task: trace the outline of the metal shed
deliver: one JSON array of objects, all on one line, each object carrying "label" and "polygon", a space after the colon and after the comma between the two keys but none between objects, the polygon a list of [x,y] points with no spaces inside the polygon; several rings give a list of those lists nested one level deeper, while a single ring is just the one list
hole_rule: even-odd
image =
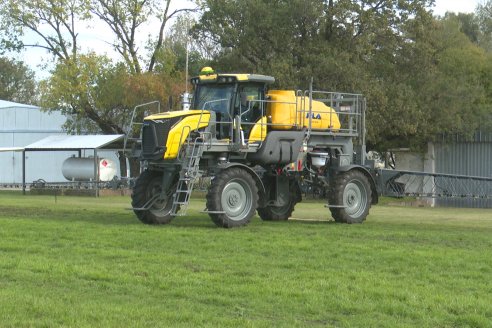
[{"label": "metal shed", "polygon": [[[435,171],[452,174],[458,174],[472,176],[492,177],[492,133],[489,134],[478,132],[471,138],[464,138],[458,135],[446,136],[434,144],[434,149],[433,153],[435,161]],[[436,205],[441,206],[466,207],[492,208],[492,199],[444,199],[436,199]]]},{"label": "metal shed", "polygon": [[[0,152],[0,164],[2,168],[0,171],[0,186],[13,186],[22,184],[23,179],[22,170],[22,160],[30,168],[24,178],[28,181],[32,181],[40,179],[51,182],[59,182],[66,181],[62,174],[61,170],[62,164],[66,158],[76,155],[78,155],[78,151],[71,150],[43,152],[30,152],[23,160],[22,153],[16,151],[36,142],[49,136],[68,136],[63,129],[63,125],[66,121],[67,117],[56,111],[50,113],[42,111],[40,107],[12,102],[0,100],[0,148],[2,148],[2,152]],[[100,155],[118,162],[117,154],[113,151],[109,151]]]},{"label": "metal shed", "polygon": [[[94,162],[94,177],[96,192],[97,195],[98,181],[98,167],[97,163],[98,159],[98,151],[105,149],[117,151],[123,149],[123,143],[124,135],[120,134],[118,135],[64,135],[50,136],[19,149],[22,153],[22,188],[25,193],[26,187],[26,173],[30,168],[26,164],[26,153],[31,152],[55,152],[60,151],[64,152],[68,151],[77,152],[80,158],[82,151],[92,151]],[[34,168],[43,163],[41,163],[34,163]]]},{"label": "metal shed", "polygon": [[[396,155],[396,169],[428,173],[430,175],[407,175],[398,181],[406,184],[405,189],[406,193],[427,194],[443,189],[448,196],[443,195],[435,198],[423,198],[430,206],[443,206],[477,208],[492,208],[492,185],[490,181],[492,177],[492,134],[486,134],[478,132],[471,138],[458,135],[442,136],[435,142],[428,142],[427,153],[417,153],[407,150],[392,150]],[[459,179],[445,178],[444,175],[461,176]],[[440,174],[444,177],[438,178],[431,174]]]}]

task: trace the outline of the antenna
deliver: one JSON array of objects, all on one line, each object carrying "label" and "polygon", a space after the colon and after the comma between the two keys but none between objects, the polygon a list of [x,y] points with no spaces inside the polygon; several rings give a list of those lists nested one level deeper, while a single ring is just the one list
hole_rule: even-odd
[{"label": "antenna", "polygon": [[186,36],[186,51],[185,74],[185,91],[187,95],[188,93],[188,83],[189,65],[189,32],[190,28],[189,25],[189,21],[187,21]]},{"label": "antenna", "polygon": [[187,21],[186,24],[186,46],[185,44],[186,50],[185,73],[185,92],[182,96],[182,104],[183,110],[189,110],[190,108],[190,95],[188,91],[188,78],[189,72],[188,74],[189,68],[189,32],[190,28],[189,25],[189,21]]}]

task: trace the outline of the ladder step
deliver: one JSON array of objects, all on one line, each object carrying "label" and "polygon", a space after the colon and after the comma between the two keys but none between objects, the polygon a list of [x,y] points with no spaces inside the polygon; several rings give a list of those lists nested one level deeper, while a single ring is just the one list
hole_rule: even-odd
[{"label": "ladder step", "polygon": [[126,210],[139,211],[145,211],[149,209],[147,208],[126,208]]},{"label": "ladder step", "polygon": [[225,214],[225,211],[213,211],[203,210],[205,211],[201,211],[201,213],[214,214]]},{"label": "ladder step", "polygon": [[330,204],[323,206],[326,208],[346,208],[349,206],[339,205],[328,205]]}]

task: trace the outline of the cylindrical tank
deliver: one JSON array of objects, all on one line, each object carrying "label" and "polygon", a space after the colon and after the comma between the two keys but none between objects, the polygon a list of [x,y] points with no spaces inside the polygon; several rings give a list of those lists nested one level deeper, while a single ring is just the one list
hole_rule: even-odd
[{"label": "cylindrical tank", "polygon": [[190,93],[186,92],[181,95],[182,110],[188,110],[190,109],[192,96]]},{"label": "cylindrical tank", "polygon": [[325,152],[319,151],[313,151],[308,153],[310,159],[311,165],[317,168],[320,168],[326,165],[329,158],[329,154]]},{"label": "cylindrical tank", "polygon": [[[94,180],[95,167],[95,163],[94,158],[84,158],[70,157],[65,160],[62,165],[62,173],[65,178],[70,181],[85,181]],[[113,179],[117,172],[116,171],[117,168],[114,161],[107,159],[98,159],[99,167],[99,181],[109,181]]]},{"label": "cylindrical tank", "polygon": [[331,130],[338,131],[341,126],[338,116],[335,110],[321,101],[313,100],[310,102],[309,98],[304,96],[297,96],[295,92],[291,90],[270,90],[268,94],[270,100],[267,105],[267,116],[271,116],[271,128],[277,130],[289,130],[296,126],[310,127],[314,130]]}]

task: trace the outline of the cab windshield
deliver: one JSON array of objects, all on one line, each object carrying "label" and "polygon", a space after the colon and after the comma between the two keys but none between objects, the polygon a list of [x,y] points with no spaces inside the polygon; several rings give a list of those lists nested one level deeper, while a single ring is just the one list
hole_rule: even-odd
[{"label": "cab windshield", "polygon": [[227,117],[230,116],[229,109],[234,90],[234,85],[216,84],[209,84],[205,85],[199,85],[195,91],[193,108],[195,109],[213,111],[222,114],[223,117]]}]

